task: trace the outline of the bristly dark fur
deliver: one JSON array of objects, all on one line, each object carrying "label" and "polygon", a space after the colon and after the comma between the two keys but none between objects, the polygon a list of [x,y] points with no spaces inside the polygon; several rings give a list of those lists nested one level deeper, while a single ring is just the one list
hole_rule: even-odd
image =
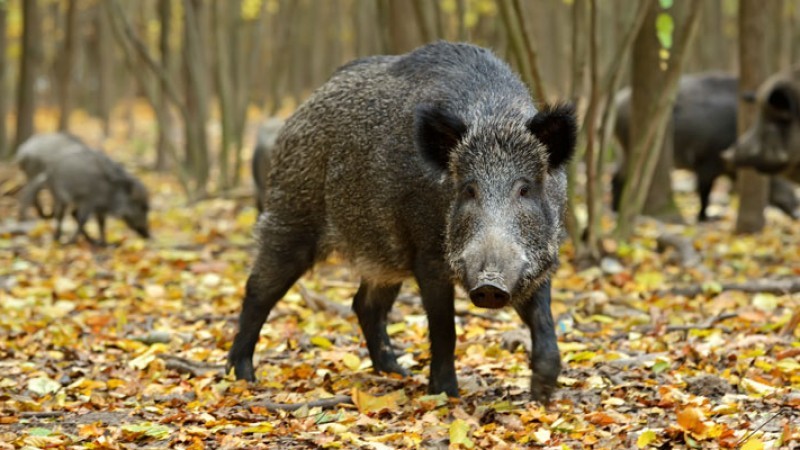
[{"label": "bristly dark fur", "polygon": [[548,149],[548,162],[551,170],[560,168],[570,160],[574,152],[577,136],[577,125],[575,119],[575,110],[572,104],[545,105],[528,123],[528,128]]},{"label": "bristly dark fur", "polygon": [[[431,351],[430,392],[458,396],[455,368],[454,280],[469,289],[487,271],[498,281],[502,302],[483,304],[513,305],[530,329],[535,346],[531,359],[535,397],[543,401],[554,388],[561,365],[550,310],[550,277],[556,266],[566,194],[566,176],[563,166],[575,141],[567,108],[557,108],[537,125],[538,138],[526,125],[538,114],[527,88],[505,63],[488,50],[464,43],[436,42],[403,55],[366,58],[344,65],[289,118],[277,138],[275,148],[266,154],[264,212],[258,220],[259,252],[247,283],[239,330],[228,359],[238,378],[254,379],[252,357],[260,330],[271,308],[303,273],[334,250],[343,256],[362,277],[353,303],[375,370],[405,374],[395,357],[386,330],[387,315],[404,279],[416,278],[430,327]],[[552,152],[560,165],[548,164]]]}]

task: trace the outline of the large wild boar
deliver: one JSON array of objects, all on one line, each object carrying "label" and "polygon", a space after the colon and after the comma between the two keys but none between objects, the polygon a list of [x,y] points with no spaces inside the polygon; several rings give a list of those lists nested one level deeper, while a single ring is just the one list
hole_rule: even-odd
[{"label": "large wild boar", "polygon": [[[706,211],[714,180],[723,174],[733,178],[735,170],[723,160],[722,153],[737,140],[738,76],[719,72],[707,72],[682,76],[672,114],[673,124],[673,161],[676,168],[689,170],[695,173],[697,178],[697,192],[700,200],[699,221],[708,219]],[[773,176],[770,181],[770,203],[794,218],[800,213],[800,203],[794,192],[795,186],[787,180]],[[631,125],[630,108],[630,88],[624,88],[616,97],[618,116],[615,127],[615,134],[623,149],[627,151],[629,130]],[[624,180],[624,168],[615,174],[613,181],[613,205],[616,210]]]},{"label": "large wild boar", "polygon": [[279,134],[275,148],[268,155],[263,210],[257,225],[258,253],[246,285],[238,331],[229,354],[228,365],[239,379],[254,380],[253,355],[260,331],[271,309],[303,273],[334,250],[347,259],[362,278],[352,304],[365,337],[374,368],[381,372],[408,373],[398,363],[386,329],[387,317],[404,279],[415,277],[428,320],[431,354],[429,392],[459,396],[455,367],[454,282],[463,286],[474,304],[491,309],[511,305],[529,328],[532,338],[531,395],[545,401],[554,390],[561,365],[550,307],[551,276],[557,266],[566,195],[565,165],[574,152],[576,125],[571,106],[544,106],[537,111],[526,87],[510,69],[489,50],[466,44],[438,42],[399,56],[372,56],[345,64],[289,118]]},{"label": "large wild boar", "polygon": [[754,99],[757,105],[757,116],[754,124],[739,138],[726,157],[738,166],[751,166],[762,172],[770,174],[780,174],[800,183],[800,64],[792,69],[776,73],[767,79],[759,88]]},{"label": "large wild boar", "polygon": [[[103,153],[90,148],[74,136],[57,133],[35,135],[22,144],[18,153],[17,162],[30,178],[21,194],[21,207],[23,211],[34,203],[38,192],[46,187],[54,198],[53,215],[56,220],[55,240],[60,240],[63,220],[66,213],[71,211],[78,227],[70,242],[75,242],[80,234],[94,244],[105,245],[105,220],[107,215],[120,217],[131,228],[143,237],[149,237],[147,218],[149,208],[147,190],[140,181]],[[98,241],[86,234],[85,225],[92,214],[96,218],[100,234]]]},{"label": "large wild boar", "polygon": [[252,171],[255,184],[255,203],[260,214],[263,210],[263,191],[265,187],[264,177],[267,169],[266,165],[268,160],[267,155],[275,145],[278,133],[284,122],[281,118],[270,118],[259,126],[252,161]]}]

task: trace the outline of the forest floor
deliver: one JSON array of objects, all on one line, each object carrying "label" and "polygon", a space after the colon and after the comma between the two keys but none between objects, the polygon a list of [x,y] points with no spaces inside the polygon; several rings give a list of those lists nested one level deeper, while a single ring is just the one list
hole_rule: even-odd
[{"label": "forest floor", "polygon": [[[699,265],[684,267],[673,250],[657,251],[658,225],[644,221],[629,244],[607,244],[613,255],[598,268],[575,270],[569,243],[562,248],[562,264],[553,280],[553,309],[564,367],[556,394],[547,406],[530,401],[525,329],[512,310],[480,310],[458,296],[456,365],[462,396],[458,400],[426,395],[427,366],[430,359],[425,318],[414,283],[407,283],[393,311],[389,331],[405,366],[414,374],[407,380],[373,373],[359,327],[349,307],[358,279],[335,257],[305,276],[274,309],[256,349],[257,383],[238,382],[223,373],[226,352],[232,340],[254,246],[251,231],[257,215],[250,199],[213,199],[187,205],[173,177],[144,172],[141,176],[151,190],[151,240],[141,240],[117,220],[109,223],[109,240],[117,244],[107,248],[53,243],[51,221],[35,221],[22,228],[16,222],[16,199],[0,196],[0,448],[366,448],[734,448],[800,448],[800,331],[793,320],[800,310],[800,294],[783,292],[792,286],[746,292],[729,284],[766,279],[796,283],[800,275],[800,223],[769,209],[767,231],[753,236],[733,235],[734,211],[718,182],[713,211],[721,219],[705,224],[669,228],[688,240],[700,256]],[[0,195],[13,190],[23,179],[8,165],[0,167]],[[693,217],[698,204],[693,193],[677,194],[685,217]]]}]

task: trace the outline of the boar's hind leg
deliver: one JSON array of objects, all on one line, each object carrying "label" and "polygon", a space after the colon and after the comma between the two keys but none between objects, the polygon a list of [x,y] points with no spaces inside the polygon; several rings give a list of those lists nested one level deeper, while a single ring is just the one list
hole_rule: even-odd
[{"label": "boar's hind leg", "polygon": [[56,228],[54,234],[54,241],[59,242],[62,234],[62,229],[63,221],[66,211],[66,204],[60,201],[56,201],[53,208],[53,216],[56,221]]},{"label": "boar's hind leg", "polygon": [[720,175],[718,162],[700,162],[697,171],[697,191],[701,205],[698,215],[698,221],[702,222],[709,219],[706,210],[710,203],[710,194],[712,190],[715,179]]},{"label": "boar's hind leg", "polygon": [[558,375],[561,369],[561,363],[550,305],[550,281],[548,280],[535,292],[531,299],[515,307],[523,322],[529,327],[531,334],[531,343],[530,366],[532,370],[531,389],[531,397],[543,403],[548,401],[550,396],[555,389]]},{"label": "boar's hind leg", "polygon": [[434,394],[444,392],[451,397],[459,397],[454,361],[455,342],[456,340],[455,325],[454,292],[452,283],[446,276],[440,275],[446,272],[423,266],[415,269],[415,274],[419,287],[423,305],[427,315],[431,351],[430,378],[428,392]]},{"label": "boar's hind leg", "polygon": [[795,193],[795,187],[789,180],[774,176],[770,177],[769,192],[769,203],[773,206],[777,207],[787,215],[795,219],[800,218],[800,203]]},{"label": "boar's hind leg", "polygon": [[277,231],[278,226],[262,225],[260,232],[260,245],[259,252],[246,284],[244,301],[239,319],[239,330],[235,338],[229,354],[226,371],[234,368],[237,379],[255,380],[255,376],[252,358],[261,329],[271,310],[303,273],[314,264],[317,238],[315,233],[293,231]]},{"label": "boar's hind leg", "polygon": [[374,369],[379,372],[392,372],[405,376],[409,373],[398,364],[386,328],[387,316],[399,292],[400,284],[385,286],[375,286],[362,281],[353,300],[353,309],[357,316],[365,338]]},{"label": "boar's hind leg", "polygon": [[91,210],[86,207],[79,207],[75,210],[73,210],[72,214],[77,224],[77,228],[73,236],[68,243],[72,244],[76,243],[80,235],[84,236],[90,244],[97,245],[97,241],[89,236],[85,229],[86,222],[87,222],[91,214]]}]

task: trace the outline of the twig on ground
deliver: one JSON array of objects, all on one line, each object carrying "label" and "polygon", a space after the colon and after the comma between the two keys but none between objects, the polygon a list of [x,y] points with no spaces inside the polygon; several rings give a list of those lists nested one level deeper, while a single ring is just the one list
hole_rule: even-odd
[{"label": "twig on ground", "polygon": [[743,437],[737,444],[737,448],[744,443],[757,432],[767,424],[785,412],[781,409],[765,421],[758,427]]},{"label": "twig on ground", "polygon": [[[724,283],[719,286],[721,291],[740,291],[748,293],[770,293],[778,295],[800,292],[800,278],[787,278],[783,279],[763,279],[740,283]],[[692,284],[694,285],[680,286],[657,291],[656,294],[661,296],[668,295],[680,295],[690,297],[703,293],[705,290],[704,286],[699,284]]]},{"label": "twig on ground", "polygon": [[341,405],[353,405],[354,403],[351,396],[343,395],[340,395],[329,398],[316,400],[307,402],[297,403],[278,403],[267,401],[263,401],[256,404],[256,405],[261,406],[271,411],[294,411],[304,407],[312,408],[319,407],[325,409],[332,408]]},{"label": "twig on ground", "polygon": [[[702,330],[707,330],[715,327],[718,323],[731,318],[737,317],[738,313],[721,313],[699,324],[668,325],[663,328],[666,333],[679,331]],[[652,325],[645,325],[614,335],[611,339],[615,341],[627,337],[629,333],[633,332],[642,333],[650,333],[659,328]]]},{"label": "twig on ground", "polygon": [[165,361],[166,369],[171,369],[183,373],[188,373],[195,377],[205,375],[211,372],[213,372],[223,376],[225,368],[224,365],[213,364],[196,361],[193,361],[174,355],[163,354],[158,356]]},{"label": "twig on ground", "polygon": [[18,416],[25,418],[47,418],[60,417],[66,414],[62,411],[27,411],[25,412],[21,412]]},{"label": "twig on ground", "polygon": [[299,293],[310,309],[317,311],[326,311],[335,313],[343,317],[347,317],[352,313],[351,309],[343,305],[335,303],[323,295],[309,290],[301,283],[298,283],[297,286]]}]

